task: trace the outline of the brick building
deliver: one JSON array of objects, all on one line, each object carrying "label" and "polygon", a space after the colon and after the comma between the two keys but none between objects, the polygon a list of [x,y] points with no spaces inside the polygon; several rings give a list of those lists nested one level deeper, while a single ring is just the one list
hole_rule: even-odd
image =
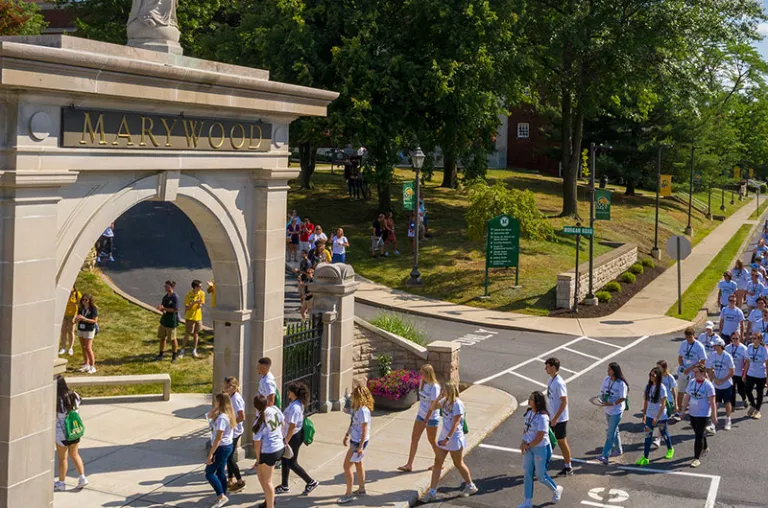
[{"label": "brick building", "polygon": [[42,13],[48,25],[45,34],[60,34],[74,31],[73,19],[69,11],[58,6],[54,3],[46,0],[24,0],[30,3],[35,3],[39,5]]}]

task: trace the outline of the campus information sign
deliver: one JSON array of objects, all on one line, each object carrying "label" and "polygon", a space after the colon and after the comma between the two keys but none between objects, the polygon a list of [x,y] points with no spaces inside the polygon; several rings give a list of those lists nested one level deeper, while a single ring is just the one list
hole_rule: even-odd
[{"label": "campus information sign", "polygon": [[672,196],[672,175],[666,175],[662,174],[660,177],[660,191],[659,193],[661,197],[667,197]]},{"label": "campus information sign", "polygon": [[486,245],[486,266],[485,289],[485,296],[488,297],[488,270],[491,268],[504,268],[515,267],[515,286],[518,286],[519,278],[519,255],[520,221],[507,215],[500,215],[491,219],[487,222]]},{"label": "campus information sign", "polygon": [[611,192],[603,189],[595,189],[595,220],[610,220],[611,204]]},{"label": "campus information sign", "polygon": [[415,181],[407,181],[403,183],[402,197],[403,205],[404,210],[413,211],[414,209],[415,192],[414,187]]}]

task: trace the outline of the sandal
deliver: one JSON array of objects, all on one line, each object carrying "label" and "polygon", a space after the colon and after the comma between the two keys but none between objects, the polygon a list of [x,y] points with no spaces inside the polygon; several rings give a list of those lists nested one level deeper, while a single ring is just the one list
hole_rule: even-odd
[{"label": "sandal", "polygon": [[397,468],[398,471],[405,472],[412,472],[412,468],[404,466],[401,466]]}]

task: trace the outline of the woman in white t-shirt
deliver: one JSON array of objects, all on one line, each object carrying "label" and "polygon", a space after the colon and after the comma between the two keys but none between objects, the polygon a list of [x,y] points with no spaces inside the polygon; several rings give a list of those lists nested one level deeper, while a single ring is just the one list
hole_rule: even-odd
[{"label": "woman in white t-shirt", "polygon": [[612,361],[607,368],[608,376],[603,380],[600,391],[600,400],[603,407],[608,425],[605,443],[601,454],[596,459],[605,464],[609,464],[609,457],[622,455],[623,451],[620,437],[619,426],[622,417],[629,388],[618,363]]},{"label": "woman in white t-shirt", "polygon": [[281,459],[285,450],[283,431],[284,418],[282,412],[275,405],[268,405],[268,400],[261,394],[255,396],[253,403],[259,415],[253,426],[253,447],[258,463],[257,475],[265,496],[265,502],[261,505],[267,508],[274,508],[275,500],[275,490],[273,486],[272,479],[275,464]]},{"label": "woman in white t-shirt", "polygon": [[548,469],[552,454],[552,449],[549,437],[550,420],[546,404],[546,399],[543,393],[536,391],[531,393],[528,400],[528,409],[524,416],[525,426],[520,447],[523,459],[524,485],[525,501],[516,508],[533,508],[532,502],[534,490],[534,472],[539,481],[553,492],[552,503],[557,503],[561,498],[563,487],[557,486],[548,473]]},{"label": "woman in white t-shirt", "polygon": [[320,225],[316,225],[314,231],[309,238],[309,242],[311,247],[315,246],[316,242],[321,240],[327,242],[328,239],[326,234],[324,233],[322,228]]},{"label": "woman in white t-shirt", "polygon": [[298,463],[299,450],[304,441],[304,409],[308,406],[310,399],[309,388],[303,383],[289,383],[286,392],[289,403],[283,412],[284,420],[283,428],[284,438],[284,445],[291,448],[293,455],[290,459],[283,457],[281,461],[281,484],[275,490],[276,495],[289,492],[289,475],[292,470],[307,483],[302,495],[307,495],[315,489],[319,484],[316,480],[312,479],[308,474]]},{"label": "woman in white t-shirt", "polygon": [[424,431],[426,429],[428,441],[432,447],[436,455],[437,451],[437,432],[440,425],[440,416],[438,411],[431,408],[433,402],[437,400],[441,392],[440,386],[436,379],[434,368],[429,364],[425,364],[420,368],[419,409],[413,427],[411,439],[409,456],[406,464],[397,468],[403,472],[411,472],[417,451],[419,442]]},{"label": "woman in white t-shirt", "polygon": [[205,473],[206,478],[213,488],[218,498],[217,502],[213,508],[219,508],[228,503],[227,491],[228,487],[227,480],[227,475],[225,471],[226,464],[233,450],[233,434],[236,423],[236,417],[229,394],[221,392],[215,395],[213,402],[213,407],[208,414],[209,425],[211,429],[211,445],[206,462]]},{"label": "woman in white t-shirt", "polygon": [[238,379],[233,376],[226,376],[225,381],[224,392],[229,394],[235,415],[236,421],[236,425],[233,431],[233,451],[227,462],[228,482],[228,490],[232,492],[236,492],[241,490],[245,487],[245,483],[242,479],[241,473],[236,460],[236,452],[240,438],[244,431],[243,423],[245,420],[245,403],[240,391],[240,387]]},{"label": "woman in white t-shirt", "polygon": [[713,425],[717,427],[717,412],[715,398],[715,387],[706,377],[706,369],[704,365],[698,364],[693,368],[694,378],[689,383],[683,402],[683,409],[688,409],[691,426],[695,433],[694,446],[694,459],[689,466],[696,468],[700,466],[700,459],[704,451],[708,450],[707,440],[705,432],[711,418]]},{"label": "woman in white t-shirt", "polygon": [[77,487],[79,490],[89,484],[85,475],[84,464],[78,450],[80,438],[70,441],[66,440],[66,417],[71,412],[77,412],[81,400],[77,393],[69,389],[64,377],[58,375],[56,379],[57,388],[55,434],[58,463],[58,480],[54,482],[54,491],[66,491],[66,483],[65,483],[68,465],[68,455],[72,461],[79,475]]},{"label": "woman in white t-shirt", "polygon": [[667,422],[668,416],[666,408],[666,403],[671,398],[666,385],[664,382],[664,375],[661,368],[657,366],[652,369],[649,374],[648,382],[644,391],[644,401],[642,422],[646,433],[643,456],[635,464],[641,466],[649,465],[649,456],[651,447],[653,440],[654,429],[658,428],[667,447],[667,452],[665,457],[668,461],[674,457],[674,449],[667,428]]},{"label": "woman in white t-shirt", "polygon": [[435,460],[432,469],[431,485],[429,490],[422,499],[424,503],[434,500],[436,496],[436,489],[442,473],[443,463],[449,453],[455,467],[465,481],[465,486],[461,493],[465,497],[476,493],[478,489],[472,480],[470,471],[463,459],[466,443],[464,432],[465,406],[459,398],[459,392],[458,385],[452,381],[448,381],[445,385],[438,399],[432,403],[431,410],[441,410],[442,418],[442,428],[438,439]]},{"label": "woman in white t-shirt", "polygon": [[763,394],[766,384],[766,380],[768,372],[768,351],[763,343],[763,336],[759,333],[753,333],[752,338],[752,344],[747,347],[747,356],[744,363],[742,378],[746,386],[747,395],[750,405],[747,415],[755,419],[761,418],[760,410],[763,400]]},{"label": "woman in white t-shirt", "polygon": [[347,238],[344,235],[343,228],[338,228],[335,235],[332,239],[332,263],[346,263],[346,249],[350,245]]},{"label": "woman in white t-shirt", "polygon": [[[365,469],[363,461],[364,451],[368,444],[371,430],[371,416],[374,406],[372,394],[366,386],[356,386],[353,390],[349,400],[349,406],[345,406],[344,411],[351,414],[350,426],[343,440],[343,446],[350,446],[345,457],[343,466],[346,484],[346,493],[337,500],[337,504],[345,504],[354,501],[358,495],[365,495]],[[353,493],[352,489],[354,483],[353,464],[356,470],[358,478],[358,490]]]},{"label": "woman in white t-shirt", "polygon": [[737,299],[737,307],[742,309],[745,299],[747,283],[750,281],[750,273],[745,269],[742,259],[737,259],[735,266],[731,271],[732,279],[737,285],[737,289],[736,293]]}]

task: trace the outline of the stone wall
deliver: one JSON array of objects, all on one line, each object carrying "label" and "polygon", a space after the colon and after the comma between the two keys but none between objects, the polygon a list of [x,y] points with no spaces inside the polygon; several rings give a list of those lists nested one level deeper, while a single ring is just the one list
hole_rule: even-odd
[{"label": "stone wall", "polygon": [[[594,259],[594,278],[593,283],[595,293],[607,283],[615,279],[638,260],[638,250],[635,244],[628,243]],[[575,292],[575,269],[558,275],[556,292],[557,308],[572,308]],[[589,272],[589,265],[588,260],[579,266],[579,302],[588,294]],[[588,253],[583,256],[588,258]]]},{"label": "stone wall", "polygon": [[450,380],[459,383],[459,358],[460,344],[451,342],[437,341],[431,343],[424,347],[407,340],[401,337],[378,328],[356,316],[354,330],[353,356],[354,372],[354,384],[365,384],[370,376],[374,378],[379,376],[378,358],[383,355],[389,355],[392,360],[391,368],[394,370],[401,369],[418,370],[423,364],[428,363],[434,367],[439,381]]}]

